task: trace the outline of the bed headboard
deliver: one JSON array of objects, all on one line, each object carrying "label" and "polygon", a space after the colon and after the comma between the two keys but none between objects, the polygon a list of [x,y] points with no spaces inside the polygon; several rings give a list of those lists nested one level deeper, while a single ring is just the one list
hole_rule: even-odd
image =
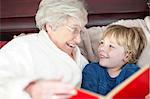
[{"label": "bed headboard", "polygon": [[[149,15],[149,11],[148,4],[150,1],[150,0],[85,0],[85,4],[86,3],[89,15],[88,16],[89,24],[88,22],[87,27],[96,26],[100,25],[98,26],[106,25],[112,22],[116,21],[120,19],[128,19],[143,18],[148,15]],[[1,4],[0,23],[0,41],[8,41],[12,39],[13,35],[17,35],[21,33],[33,33],[38,32],[38,30],[35,25],[34,17],[39,3],[42,0],[0,0]]]}]

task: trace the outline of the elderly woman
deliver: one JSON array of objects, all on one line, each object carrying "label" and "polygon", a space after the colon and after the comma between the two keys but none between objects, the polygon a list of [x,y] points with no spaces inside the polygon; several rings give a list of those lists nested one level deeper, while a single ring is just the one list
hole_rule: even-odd
[{"label": "elderly woman", "polygon": [[88,62],[81,54],[79,49],[77,45],[80,41],[80,32],[84,27],[87,22],[87,13],[84,7],[82,2],[78,0],[43,0],[40,4],[36,16],[36,22],[37,26],[40,30],[39,33],[18,37],[11,41],[0,50],[0,99],[50,99],[54,97],[61,98],[68,98],[77,93],[74,89],[75,87],[79,87],[81,82],[81,77],[83,66],[85,66]]}]

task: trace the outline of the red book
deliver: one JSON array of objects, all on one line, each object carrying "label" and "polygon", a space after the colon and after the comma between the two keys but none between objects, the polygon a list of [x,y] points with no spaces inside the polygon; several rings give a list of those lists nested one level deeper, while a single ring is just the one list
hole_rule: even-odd
[{"label": "red book", "polygon": [[77,95],[72,97],[71,99],[144,99],[146,95],[148,95],[149,92],[150,94],[150,65],[146,65],[144,66],[139,70],[123,82],[116,87],[110,92],[105,96],[100,95],[83,89],[79,89]]}]

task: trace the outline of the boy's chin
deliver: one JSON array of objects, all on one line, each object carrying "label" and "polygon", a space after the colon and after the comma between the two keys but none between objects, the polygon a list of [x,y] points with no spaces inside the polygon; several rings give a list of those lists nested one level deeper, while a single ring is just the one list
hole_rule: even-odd
[{"label": "boy's chin", "polygon": [[101,67],[106,67],[107,64],[104,62],[100,62],[99,60],[99,65],[103,66]]}]

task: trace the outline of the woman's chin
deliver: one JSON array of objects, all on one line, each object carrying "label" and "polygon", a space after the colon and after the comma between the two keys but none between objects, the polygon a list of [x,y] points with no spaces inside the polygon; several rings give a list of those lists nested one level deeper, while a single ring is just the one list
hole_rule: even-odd
[{"label": "woman's chin", "polygon": [[73,50],[66,50],[65,53],[66,53],[70,56],[73,56]]}]

